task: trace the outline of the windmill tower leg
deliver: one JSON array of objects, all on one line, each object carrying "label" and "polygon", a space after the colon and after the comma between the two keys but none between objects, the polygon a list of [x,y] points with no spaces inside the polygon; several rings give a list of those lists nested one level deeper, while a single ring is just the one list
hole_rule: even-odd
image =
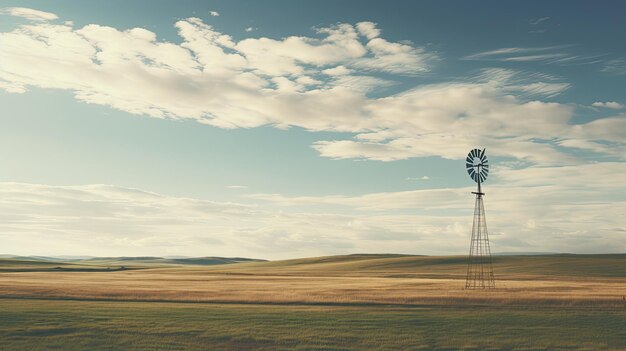
[{"label": "windmill tower leg", "polygon": [[495,288],[495,284],[492,266],[492,262],[487,228],[482,193],[479,191],[476,195],[472,232],[468,264],[465,289],[476,289]]}]

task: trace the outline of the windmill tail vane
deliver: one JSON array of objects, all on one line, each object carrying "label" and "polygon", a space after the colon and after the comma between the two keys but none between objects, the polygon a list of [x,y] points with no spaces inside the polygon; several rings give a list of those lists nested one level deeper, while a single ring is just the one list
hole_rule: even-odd
[{"label": "windmill tail vane", "polygon": [[481,184],[486,180],[489,170],[489,165],[488,160],[485,154],[486,149],[473,149],[469,153],[466,159],[466,169],[471,178],[477,183],[477,191],[472,193],[476,195],[474,214],[467,271],[465,289],[486,289],[495,288],[495,284],[493,272],[491,252],[485,216],[483,197],[486,194],[482,192]]}]

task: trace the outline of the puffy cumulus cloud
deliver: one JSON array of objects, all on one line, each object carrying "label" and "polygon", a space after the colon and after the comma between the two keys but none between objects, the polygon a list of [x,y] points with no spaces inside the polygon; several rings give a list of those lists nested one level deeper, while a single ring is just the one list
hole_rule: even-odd
[{"label": "puffy cumulus cloud", "polygon": [[[31,87],[69,90],[78,101],[109,106],[128,112],[157,118],[190,119],[221,128],[250,128],[269,125],[284,129],[294,125],[308,130],[355,133],[351,139],[319,141],[312,146],[323,156],[334,158],[360,158],[389,161],[413,157],[436,156],[453,159],[463,158],[467,150],[478,145],[489,147],[493,154],[543,165],[577,162],[569,151],[612,141],[623,147],[623,117],[606,118],[585,124],[571,124],[574,106],[543,101],[568,89],[569,84],[549,75],[490,68],[473,76],[445,83],[420,85],[389,93],[400,76],[410,76],[428,71],[437,59],[437,54],[405,42],[394,42],[384,38],[375,23],[340,24],[316,29],[312,36],[290,36],[283,38],[247,38],[239,41],[196,18],[188,18],[175,23],[181,42],[176,43],[159,40],[155,33],[142,28],[123,30],[95,24],[74,28],[70,22],[35,21],[0,34],[0,88],[13,93],[24,93]],[[485,56],[548,52],[559,47],[544,48],[508,48],[480,54],[478,58]]]},{"label": "puffy cumulus cloud", "polygon": [[359,32],[363,35],[368,39],[371,40],[380,36],[381,31],[377,28],[376,23],[370,22],[361,22],[356,25]]},{"label": "puffy cumulus cloud", "polygon": [[501,91],[519,89],[514,86],[495,81],[478,83],[463,83],[432,85],[415,89],[390,97],[378,99],[376,104],[368,105],[369,113],[378,116],[377,129],[357,134],[353,140],[318,141],[314,146],[323,156],[335,158],[364,158],[385,161],[390,161],[415,157],[438,156],[451,159],[463,158],[466,151],[477,145],[482,145],[490,149],[493,155],[518,158],[538,163],[575,162],[572,157],[555,149],[550,143],[541,143],[536,140],[567,136],[571,129],[567,124],[573,112],[571,106],[537,101],[523,101],[511,95],[503,95]]},{"label": "puffy cumulus cloud", "polygon": [[372,54],[368,57],[358,59],[354,62],[354,66],[363,69],[373,71],[380,71],[398,74],[419,74],[427,71],[428,62],[437,58],[434,54],[428,53],[424,50],[407,44],[390,42],[382,38],[375,37],[370,40],[366,46]]},{"label": "puffy cumulus cloud", "polygon": [[569,84],[549,75],[498,69],[488,69],[464,82],[433,84],[418,87],[390,96],[377,99],[366,107],[370,116],[374,116],[376,126],[355,135],[352,140],[328,140],[316,142],[313,146],[323,156],[338,159],[369,159],[383,161],[393,161],[416,157],[438,156],[449,159],[462,159],[468,150],[478,145],[488,148],[493,156],[509,157],[539,165],[574,164],[587,161],[571,152],[593,145],[593,151],[607,156],[621,158],[617,150],[624,147],[624,135],[626,119],[622,116],[602,118],[586,123],[574,124],[570,122],[575,111],[573,105],[545,102],[534,98],[554,96],[569,88]]},{"label": "puffy cumulus cloud", "polygon": [[[400,43],[395,50],[391,41],[372,47],[353,25],[343,24],[317,29],[317,37],[292,36],[283,39],[249,38],[237,42],[197,18],[189,18],[175,23],[182,41],[178,44],[158,40],[156,34],[143,28],[124,30],[93,24],[78,29],[66,24],[36,23],[21,26],[12,31],[0,34],[0,87],[10,92],[21,93],[32,87],[63,89],[73,92],[79,101],[109,106],[135,114],[142,114],[159,118],[190,119],[223,128],[255,127],[263,125],[298,126],[312,130],[354,131],[365,127],[363,104],[367,103],[366,93],[377,87],[390,85],[386,81],[356,70],[356,66],[368,67],[368,71],[383,71],[413,73],[427,70],[427,58],[433,55]],[[394,67],[396,55],[403,68]]]},{"label": "puffy cumulus cloud", "polygon": [[600,107],[604,108],[615,109],[617,110],[622,109],[625,107],[623,104],[613,101],[608,101],[606,102],[596,102],[592,103],[592,106],[595,107]]}]

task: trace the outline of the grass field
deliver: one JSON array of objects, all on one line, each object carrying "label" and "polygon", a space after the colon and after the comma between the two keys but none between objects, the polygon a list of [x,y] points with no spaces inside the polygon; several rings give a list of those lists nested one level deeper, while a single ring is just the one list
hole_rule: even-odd
[{"label": "grass field", "polygon": [[271,262],[253,262],[217,265],[183,265],[124,261],[125,269],[119,271],[119,260],[67,263],[0,260],[0,345],[6,350],[182,350],[224,350],[518,350],[626,350],[626,305],[622,297],[626,294],[626,255],[499,256],[494,259],[498,288],[494,291],[467,291],[463,289],[464,258],[390,255],[351,255]]},{"label": "grass field", "polygon": [[478,309],[457,307],[436,308],[305,306],[274,306],[174,303],[61,301],[1,299],[0,304],[0,333],[3,349],[12,350],[277,350],[529,350],[624,350],[626,335],[626,311],[566,309],[548,309],[499,307]]}]

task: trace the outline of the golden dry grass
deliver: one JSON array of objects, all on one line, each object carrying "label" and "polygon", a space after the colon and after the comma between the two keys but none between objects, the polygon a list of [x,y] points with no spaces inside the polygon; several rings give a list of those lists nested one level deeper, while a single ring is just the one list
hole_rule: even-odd
[{"label": "golden dry grass", "polygon": [[[410,305],[473,305],[480,304],[515,305],[624,307],[623,295],[626,295],[626,278],[619,270],[607,275],[605,265],[620,265],[624,260],[622,255],[611,257],[607,256],[545,257],[499,258],[495,265],[498,289],[490,291],[464,290],[464,259],[459,257],[379,256],[345,256],[261,263],[249,263],[215,266],[174,266],[123,271],[97,272],[37,271],[0,273],[0,297],[146,301],[218,302],[273,304],[387,304]],[[596,267],[598,272],[581,276],[579,266]]]}]

